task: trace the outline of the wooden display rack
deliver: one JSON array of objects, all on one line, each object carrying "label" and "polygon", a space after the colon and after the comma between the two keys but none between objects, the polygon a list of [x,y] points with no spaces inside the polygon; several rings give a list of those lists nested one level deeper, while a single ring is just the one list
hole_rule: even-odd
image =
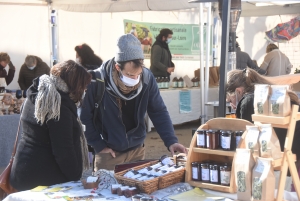
[{"label": "wooden display rack", "polygon": [[[232,165],[231,173],[230,186],[225,186],[195,181],[192,180],[192,171],[191,163],[197,161],[212,160],[222,162],[232,162],[235,154],[235,151],[211,150],[212,149],[198,148],[196,146],[197,140],[197,136],[195,133],[190,144],[189,151],[187,157],[186,170],[186,174],[185,181],[189,183],[190,185],[214,190],[223,192],[232,193],[236,193],[236,187],[234,177],[234,169]],[[218,118],[214,118],[199,127],[198,129],[214,129],[239,131],[240,130],[246,130],[246,125],[253,125],[251,122],[240,119]]]},{"label": "wooden display rack", "polygon": [[300,186],[299,177],[295,163],[295,156],[293,155],[291,150],[294,137],[294,133],[295,129],[296,121],[300,120],[300,113],[298,112],[299,106],[297,105],[293,105],[291,115],[286,117],[276,117],[260,115],[252,115],[252,120],[255,122],[267,123],[272,124],[273,127],[283,128],[287,128],[287,133],[284,147],[284,151],[282,159],[275,160],[276,162],[272,165],[276,166],[281,165],[280,172],[281,170],[279,184],[276,201],[283,201],[283,195],[286,181],[286,177],[288,168],[289,168],[292,177],[293,183],[297,193],[299,201],[300,199]]}]

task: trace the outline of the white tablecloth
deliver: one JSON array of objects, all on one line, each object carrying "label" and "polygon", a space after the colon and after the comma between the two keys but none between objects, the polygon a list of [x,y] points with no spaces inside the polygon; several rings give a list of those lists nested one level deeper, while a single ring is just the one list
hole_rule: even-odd
[{"label": "white tablecloth", "polygon": [[[189,113],[180,113],[179,108],[179,93],[182,89],[176,89],[161,90],[160,93],[166,106],[171,118],[173,125],[180,124],[191,121],[199,119],[201,114],[200,112],[201,110],[201,103],[200,105],[201,97],[201,92],[200,88],[192,88],[190,89],[184,89],[182,90],[189,90],[191,93],[191,110],[193,110]],[[217,87],[215,88],[209,88],[208,97],[208,101],[215,101],[219,99],[218,94],[218,92],[219,88]],[[210,119],[214,117],[214,113],[213,106],[205,106],[208,107],[208,119]],[[152,122],[151,122],[150,118],[146,117],[147,124],[148,128],[148,132],[149,131],[154,127]]]}]

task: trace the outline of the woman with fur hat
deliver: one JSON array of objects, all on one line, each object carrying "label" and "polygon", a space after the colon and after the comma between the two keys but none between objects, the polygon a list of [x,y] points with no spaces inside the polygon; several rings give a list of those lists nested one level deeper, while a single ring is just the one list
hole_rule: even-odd
[{"label": "woman with fur hat", "polygon": [[19,142],[10,177],[10,181],[12,186],[19,191],[31,189],[37,186],[47,186],[65,182],[79,180],[81,177],[83,170],[88,169],[87,150],[87,146],[81,123],[77,115],[77,109],[76,104],[81,102],[86,89],[91,80],[91,76],[80,64],[70,60],[53,66],[50,72],[50,76],[45,74],[33,80],[33,84],[27,91],[27,98],[25,102],[21,116],[21,123],[23,131],[22,137]]}]

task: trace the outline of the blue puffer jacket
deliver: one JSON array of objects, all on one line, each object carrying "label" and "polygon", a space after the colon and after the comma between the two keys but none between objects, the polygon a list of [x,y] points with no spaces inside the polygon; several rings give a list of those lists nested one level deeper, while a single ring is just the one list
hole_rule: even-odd
[{"label": "blue puffer jacket", "polygon": [[[95,83],[91,83],[88,87],[86,95],[83,104],[82,111],[80,117],[83,123],[86,127],[85,133],[88,144],[92,146],[97,153],[107,147],[119,152],[123,152],[138,146],[142,145],[146,136],[146,128],[144,119],[146,112],[147,112],[161,138],[163,140],[166,147],[178,142],[178,140],[174,133],[173,126],[169,114],[161,96],[154,77],[152,73],[146,68],[144,68],[142,78],[143,88],[139,95],[136,98],[135,111],[137,111],[134,119],[136,127],[133,129],[127,132],[122,120],[122,116],[118,107],[115,95],[110,92],[106,89],[101,103],[99,108],[97,120],[97,126],[100,133],[98,133],[93,123],[94,97],[96,92]],[[99,68],[94,71],[99,71],[106,81],[104,82],[110,81],[108,73],[109,66],[108,64],[112,61],[107,61]],[[102,134],[103,138],[99,135]]]}]

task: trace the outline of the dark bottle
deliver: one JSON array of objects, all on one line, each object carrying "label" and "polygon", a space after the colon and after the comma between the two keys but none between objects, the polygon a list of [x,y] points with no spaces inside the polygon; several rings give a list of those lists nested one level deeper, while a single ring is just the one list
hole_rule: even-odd
[{"label": "dark bottle", "polygon": [[228,186],[230,186],[231,174],[231,165],[226,163],[223,163],[225,164],[220,165],[220,181],[221,185]]},{"label": "dark bottle", "polygon": [[219,179],[220,181],[219,176],[220,178],[219,174],[220,175],[219,169],[219,165],[215,164],[211,164],[209,170],[210,168],[210,182],[214,184],[218,184],[220,183]]},{"label": "dark bottle", "polygon": [[177,77],[174,77],[172,81],[172,84],[173,88],[178,88],[178,81]]},{"label": "dark bottle", "polygon": [[200,171],[201,170],[200,165],[198,162],[192,162],[192,180],[197,181],[201,181],[200,176],[201,176]]},{"label": "dark bottle", "polygon": [[178,80],[178,88],[183,88],[184,86],[184,82],[182,77],[181,76]]},{"label": "dark bottle", "polygon": [[231,143],[232,145],[231,138],[231,132],[229,131],[224,131],[224,129],[221,133],[221,141],[222,149],[226,151],[232,150],[231,149]]},{"label": "dark bottle", "polygon": [[235,140],[236,148],[238,148],[239,143],[244,132],[245,131],[236,131],[235,134]]},{"label": "dark bottle", "polygon": [[209,184],[210,180],[210,174],[209,167],[209,163],[201,163],[201,178],[202,182],[208,182]]}]

